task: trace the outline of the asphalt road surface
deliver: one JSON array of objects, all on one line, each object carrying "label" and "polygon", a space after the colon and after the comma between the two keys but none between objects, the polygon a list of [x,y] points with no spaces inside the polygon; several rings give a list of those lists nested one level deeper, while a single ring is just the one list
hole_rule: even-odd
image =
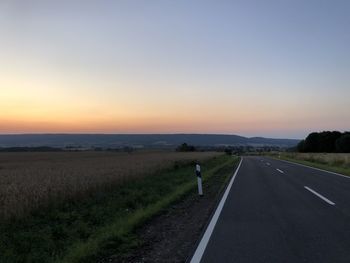
[{"label": "asphalt road surface", "polygon": [[274,159],[258,157],[244,157],[236,175],[232,181],[232,187],[228,187],[226,201],[221,201],[222,211],[219,206],[190,263],[199,262],[203,263],[212,262],[254,263],[259,262],[305,262],[326,263],[350,262],[350,178]]}]

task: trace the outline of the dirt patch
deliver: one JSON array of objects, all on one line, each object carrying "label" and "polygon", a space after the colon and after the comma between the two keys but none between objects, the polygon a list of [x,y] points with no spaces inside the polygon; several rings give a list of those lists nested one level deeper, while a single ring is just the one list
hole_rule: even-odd
[{"label": "dirt patch", "polygon": [[228,178],[227,171],[223,171],[223,173],[219,172],[208,180],[203,187],[204,193],[204,197],[199,197],[196,192],[190,194],[178,203],[170,207],[162,214],[154,218],[136,232],[142,241],[142,246],[122,258],[116,255],[102,261],[111,263],[130,262],[138,263],[145,262],[186,262],[192,255],[204,230],[222,195]]}]

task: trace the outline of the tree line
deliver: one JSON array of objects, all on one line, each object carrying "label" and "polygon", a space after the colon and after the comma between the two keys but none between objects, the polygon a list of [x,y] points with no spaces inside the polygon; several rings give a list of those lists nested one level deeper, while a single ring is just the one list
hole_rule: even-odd
[{"label": "tree line", "polygon": [[314,132],[309,134],[304,140],[300,141],[296,149],[300,152],[313,152],[346,153],[350,153],[350,132],[328,131],[324,131],[322,132]]}]

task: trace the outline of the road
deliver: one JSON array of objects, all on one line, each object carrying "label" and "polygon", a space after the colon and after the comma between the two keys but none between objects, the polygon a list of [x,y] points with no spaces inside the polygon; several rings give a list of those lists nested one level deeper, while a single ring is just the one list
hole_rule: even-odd
[{"label": "road", "polygon": [[350,178],[345,177],[274,159],[258,157],[244,157],[236,174],[231,181],[232,187],[228,186],[226,200],[222,200],[207,229],[190,263],[224,262],[245,263],[268,262],[313,262],[321,263],[350,262]]}]

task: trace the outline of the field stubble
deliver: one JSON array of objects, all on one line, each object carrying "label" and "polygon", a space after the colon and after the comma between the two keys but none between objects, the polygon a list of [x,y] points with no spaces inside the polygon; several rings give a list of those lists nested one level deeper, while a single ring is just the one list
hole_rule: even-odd
[{"label": "field stubble", "polygon": [[325,170],[328,170],[333,172],[342,174],[350,176],[350,153],[306,153],[288,152],[280,153],[276,153],[269,153],[268,155],[278,158],[284,159],[290,161],[296,162],[301,164],[306,165]]},{"label": "field stubble", "polygon": [[130,153],[88,152],[74,152],[70,153],[0,153],[0,220],[21,217],[36,209],[51,205],[55,205],[67,200],[83,198],[98,191],[108,190],[117,185],[131,179],[145,176],[172,167],[178,163],[186,163],[196,159],[203,160],[216,156],[219,153],[205,153],[197,152],[189,153],[167,152],[142,152]]},{"label": "field stubble", "polygon": [[340,166],[346,168],[350,168],[350,154],[346,153],[284,153],[284,157],[300,160],[306,161],[323,164],[333,166]]}]

